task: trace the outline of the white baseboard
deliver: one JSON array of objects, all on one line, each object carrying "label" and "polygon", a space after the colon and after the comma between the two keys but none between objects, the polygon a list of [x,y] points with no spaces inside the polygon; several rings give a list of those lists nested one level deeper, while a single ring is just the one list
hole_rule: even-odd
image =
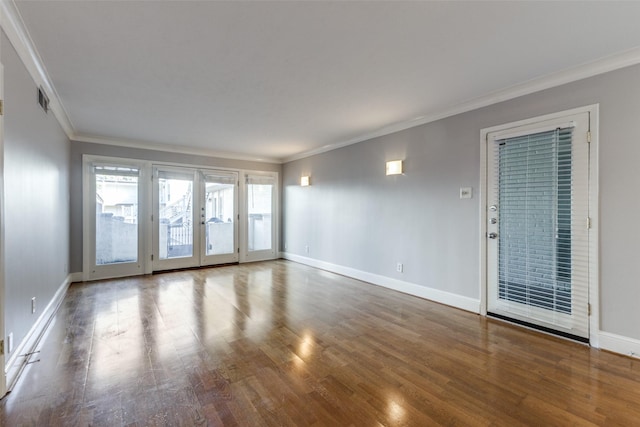
[{"label": "white baseboard", "polygon": [[633,357],[640,358],[640,340],[627,337],[607,332],[599,331],[599,344],[601,349]]},{"label": "white baseboard", "polygon": [[395,279],[384,276],[363,271],[318,260],[285,252],[281,252],[281,257],[288,260],[329,271],[373,284],[430,300],[457,308],[475,313],[480,313],[480,302],[479,300],[416,284]]},{"label": "white baseboard", "polygon": [[8,391],[12,389],[25,366],[29,358],[24,356],[34,351],[66,294],[69,285],[74,281],[73,276],[78,273],[74,273],[68,275],[64,281],[59,287],[53,297],[24,338],[15,348],[5,367],[7,386]]}]

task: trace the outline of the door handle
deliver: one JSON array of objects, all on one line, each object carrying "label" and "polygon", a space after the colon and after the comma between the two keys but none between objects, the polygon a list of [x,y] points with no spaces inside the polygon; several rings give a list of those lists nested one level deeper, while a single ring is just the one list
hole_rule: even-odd
[{"label": "door handle", "polygon": [[494,232],[492,232],[488,234],[488,238],[492,239],[496,239],[498,236],[498,234]]}]

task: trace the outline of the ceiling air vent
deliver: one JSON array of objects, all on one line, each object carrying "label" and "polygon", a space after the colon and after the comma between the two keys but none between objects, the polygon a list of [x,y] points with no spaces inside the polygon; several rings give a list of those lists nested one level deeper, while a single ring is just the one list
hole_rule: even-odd
[{"label": "ceiling air vent", "polygon": [[48,112],[49,108],[49,99],[46,94],[43,88],[39,86],[38,91],[38,102],[45,112]]}]

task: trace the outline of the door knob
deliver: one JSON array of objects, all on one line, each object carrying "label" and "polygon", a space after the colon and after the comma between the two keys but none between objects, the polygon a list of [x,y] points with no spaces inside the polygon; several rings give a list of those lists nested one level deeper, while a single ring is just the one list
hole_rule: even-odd
[{"label": "door knob", "polygon": [[498,235],[496,234],[498,233],[492,232],[488,234],[488,237],[491,239],[496,239]]}]

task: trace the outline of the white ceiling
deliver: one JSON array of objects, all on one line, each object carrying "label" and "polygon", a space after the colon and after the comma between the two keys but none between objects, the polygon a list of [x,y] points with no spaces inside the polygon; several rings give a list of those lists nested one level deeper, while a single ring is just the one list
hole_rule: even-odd
[{"label": "white ceiling", "polygon": [[168,146],[278,161],[331,146],[340,146],[412,121],[416,123],[502,90],[640,46],[640,2],[327,2],[57,1],[16,1],[17,8],[72,124],[75,140],[130,141],[155,147]]}]

